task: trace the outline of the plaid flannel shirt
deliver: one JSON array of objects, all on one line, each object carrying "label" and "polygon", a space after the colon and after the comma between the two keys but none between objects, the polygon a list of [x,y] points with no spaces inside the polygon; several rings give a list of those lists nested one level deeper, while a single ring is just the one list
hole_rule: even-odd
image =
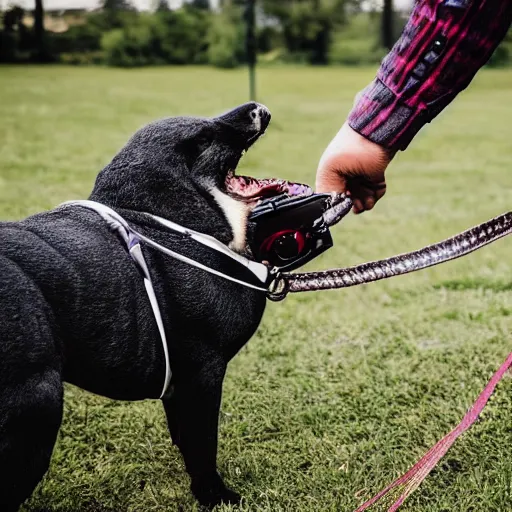
[{"label": "plaid flannel shirt", "polygon": [[468,86],[477,72],[488,60],[509,29],[512,21],[512,0],[418,0],[398,41],[382,62],[376,78],[360,94],[348,118],[349,125],[363,136],[393,152],[404,150],[422,127],[433,120],[457,95]]}]

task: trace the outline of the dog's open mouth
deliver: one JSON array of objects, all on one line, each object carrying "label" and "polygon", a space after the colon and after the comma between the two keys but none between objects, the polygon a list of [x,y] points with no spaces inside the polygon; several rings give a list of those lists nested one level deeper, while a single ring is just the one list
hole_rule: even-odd
[{"label": "dog's open mouth", "polygon": [[313,194],[312,188],[307,185],[274,178],[257,179],[252,177],[235,175],[234,171],[230,171],[226,178],[226,189],[227,193],[237,199],[248,203],[254,206],[261,200],[269,197],[273,197],[284,193],[295,196],[300,195],[309,195]]},{"label": "dog's open mouth", "polygon": [[[313,189],[309,186],[305,184],[297,183],[275,178],[271,178],[259,179],[247,176],[240,175],[236,175],[234,170],[229,170],[226,177],[225,184],[226,192],[231,196],[238,200],[243,201],[254,207],[260,200],[279,195],[284,193],[292,196],[305,195],[310,195],[314,193]],[[252,141],[251,145],[265,132],[263,131]],[[245,152],[240,156],[242,157]]]}]

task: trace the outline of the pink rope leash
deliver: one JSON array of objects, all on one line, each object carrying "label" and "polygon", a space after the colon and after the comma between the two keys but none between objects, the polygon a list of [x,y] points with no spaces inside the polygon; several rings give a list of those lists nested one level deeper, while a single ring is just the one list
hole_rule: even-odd
[{"label": "pink rope leash", "polygon": [[437,443],[413,466],[404,475],[397,479],[372,498],[360,506],[355,512],[363,512],[373,505],[390,492],[394,488],[401,485],[406,485],[398,500],[388,509],[388,512],[395,512],[404,502],[408,496],[418,488],[421,483],[454,443],[458,437],[472,426],[478,418],[498,384],[512,364],[512,351],[498,370],[493,376],[488,383],[473,405],[468,411],[458,426],[454,429]]}]

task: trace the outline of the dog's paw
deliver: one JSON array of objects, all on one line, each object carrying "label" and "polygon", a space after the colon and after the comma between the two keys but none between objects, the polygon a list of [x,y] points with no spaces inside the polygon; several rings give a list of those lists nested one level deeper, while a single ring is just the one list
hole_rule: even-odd
[{"label": "dog's paw", "polygon": [[223,504],[224,503],[232,505],[236,505],[240,503],[241,499],[241,495],[234,491],[226,487],[225,488],[224,493],[221,500]]},{"label": "dog's paw", "polygon": [[226,487],[220,476],[217,474],[212,478],[196,480],[192,483],[191,488],[192,492],[202,507],[203,507],[209,510],[222,503],[229,504],[239,504],[242,496]]}]

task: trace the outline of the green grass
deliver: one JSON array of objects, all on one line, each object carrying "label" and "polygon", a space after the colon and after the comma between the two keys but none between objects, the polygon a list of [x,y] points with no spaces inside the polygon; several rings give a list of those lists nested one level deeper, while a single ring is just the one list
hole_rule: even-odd
[{"label": "green grass", "polygon": [[[349,511],[407,469],[425,451],[456,424],[512,348],[512,318],[511,241],[506,239],[462,259],[410,275],[342,291],[291,296],[283,303],[270,303],[259,331],[230,365],[225,384],[220,431],[219,467],[229,484],[245,496],[242,511]],[[17,219],[69,199],[87,197],[96,174],[135,130],[152,119],[175,114],[211,115],[246,101],[247,81],[244,71],[224,72],[198,68],[131,71],[91,68],[1,67],[0,78],[0,218]],[[388,194],[371,213],[347,218],[335,230],[335,247],[308,267],[318,269],[352,264],[415,249],[442,239],[510,209],[512,202],[512,151],[510,123],[512,116],[512,71],[485,71],[442,115],[420,133],[407,152],[399,155],[388,172]],[[196,510],[181,459],[168,437],[159,402],[117,403],[68,387],[66,391],[65,417],[49,473],[25,507],[25,512],[96,512]],[[355,94],[371,79],[376,69],[277,69],[262,70],[258,78],[259,97],[273,111],[273,122],[267,135],[242,162],[242,172],[313,182],[320,154],[347,114]],[[512,379],[502,382],[480,421],[463,436],[402,509],[408,511],[509,511],[512,498]]]}]

